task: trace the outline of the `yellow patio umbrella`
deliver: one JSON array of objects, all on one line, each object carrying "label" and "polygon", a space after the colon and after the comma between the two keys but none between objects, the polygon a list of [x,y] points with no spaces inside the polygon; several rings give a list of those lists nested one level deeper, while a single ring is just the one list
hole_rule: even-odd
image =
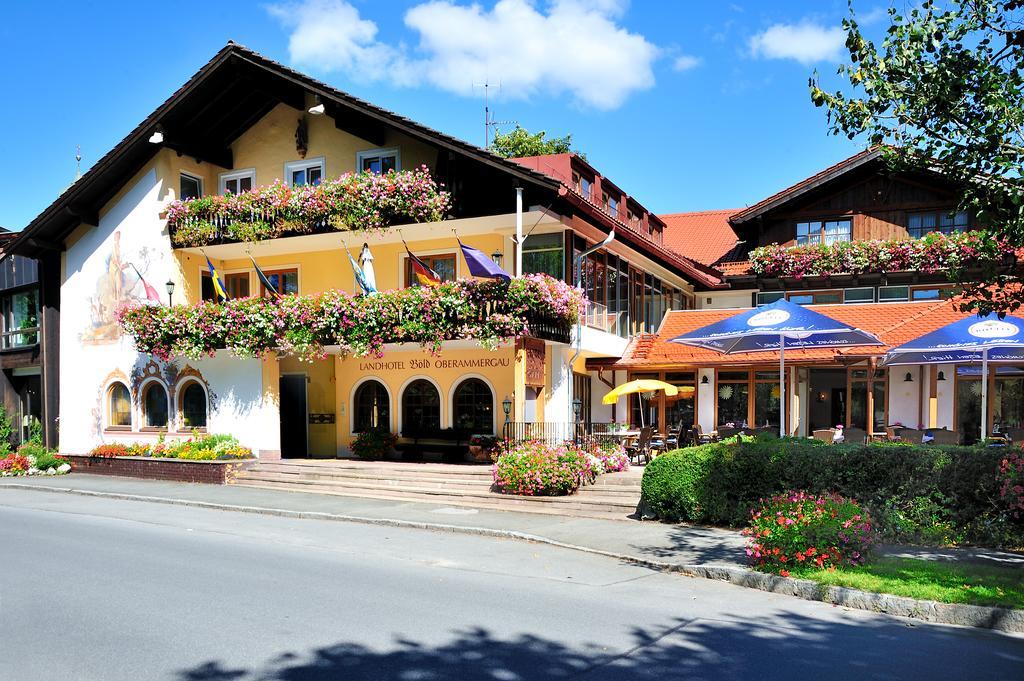
[{"label": "yellow patio umbrella", "polygon": [[[637,379],[618,386],[610,391],[602,398],[602,403],[606,405],[615,404],[620,397],[627,395],[662,391],[668,396],[676,396],[679,392],[679,388],[663,381],[651,379]],[[640,411],[641,417],[641,426],[643,426],[643,407]]]}]

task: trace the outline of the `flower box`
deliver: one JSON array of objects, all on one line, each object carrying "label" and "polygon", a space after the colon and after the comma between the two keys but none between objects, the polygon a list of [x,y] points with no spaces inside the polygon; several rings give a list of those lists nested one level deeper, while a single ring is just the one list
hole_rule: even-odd
[{"label": "flower box", "polygon": [[73,473],[81,473],[185,482],[216,484],[225,484],[231,481],[236,473],[254,463],[257,459],[205,460],[188,460],[132,456],[98,457],[76,454],[60,454],[71,463]]}]

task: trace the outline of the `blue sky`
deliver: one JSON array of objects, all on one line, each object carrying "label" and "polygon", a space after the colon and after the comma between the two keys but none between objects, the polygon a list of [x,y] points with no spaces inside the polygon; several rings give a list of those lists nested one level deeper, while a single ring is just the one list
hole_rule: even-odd
[{"label": "blue sky", "polygon": [[[473,82],[501,81],[495,116],[556,135],[572,132],[574,145],[601,171],[656,213],[739,207],[754,202],[861,149],[857,143],[827,135],[825,116],[808,101],[807,78],[816,67],[831,82],[843,48],[838,26],[846,11],[846,0],[698,2],[667,0],[550,0],[480,0],[475,6],[464,0],[284,0],[263,4],[226,0],[161,4],[110,1],[102,2],[15,3],[7,7],[0,29],[0,54],[6,67],[0,74],[0,225],[20,230],[73,181],[76,143],[81,145],[84,172],[231,39],[364,98],[478,145],[484,140],[482,92]],[[854,0],[859,15],[880,30],[885,22],[881,1]]]}]

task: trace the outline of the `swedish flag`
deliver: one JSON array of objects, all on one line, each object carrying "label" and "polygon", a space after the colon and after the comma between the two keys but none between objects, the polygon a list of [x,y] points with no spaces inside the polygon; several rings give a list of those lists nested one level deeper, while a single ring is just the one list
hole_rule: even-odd
[{"label": "swedish flag", "polygon": [[221,301],[227,301],[229,297],[226,292],[221,281],[220,276],[216,269],[208,257],[207,255],[206,258],[214,291]]}]

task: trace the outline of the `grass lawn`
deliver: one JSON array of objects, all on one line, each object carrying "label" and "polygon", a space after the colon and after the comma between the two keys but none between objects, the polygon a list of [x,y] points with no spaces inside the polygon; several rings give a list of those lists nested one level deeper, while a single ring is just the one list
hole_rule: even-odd
[{"label": "grass lawn", "polygon": [[800,567],[791,571],[791,576],[811,580],[823,585],[847,587],[867,591],[941,602],[1024,608],[1024,569],[951,563],[902,558],[882,558],[864,566],[838,568],[831,571]]}]

